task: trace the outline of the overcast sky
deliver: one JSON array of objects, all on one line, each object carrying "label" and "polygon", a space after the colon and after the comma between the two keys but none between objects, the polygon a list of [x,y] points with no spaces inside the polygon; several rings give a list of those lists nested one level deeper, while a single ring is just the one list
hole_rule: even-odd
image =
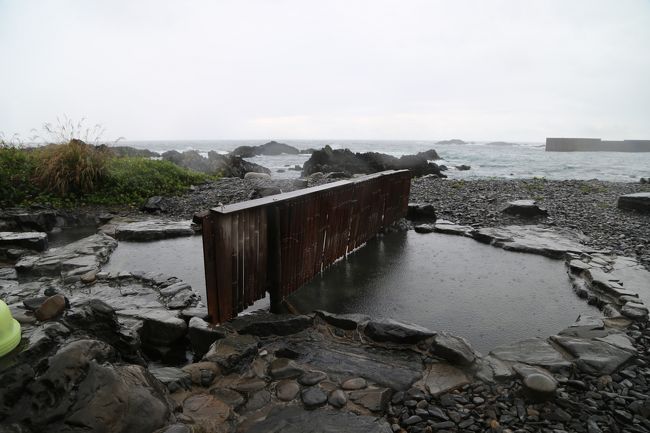
[{"label": "overcast sky", "polygon": [[633,138],[650,139],[650,0],[437,1],[427,0],[332,0],[132,1],[60,1],[0,0],[0,132],[28,135],[30,130],[63,115],[105,125],[108,138],[123,136],[129,139],[278,139],[287,138],[429,139],[510,140],[542,141],[548,136],[590,136],[614,139]]}]

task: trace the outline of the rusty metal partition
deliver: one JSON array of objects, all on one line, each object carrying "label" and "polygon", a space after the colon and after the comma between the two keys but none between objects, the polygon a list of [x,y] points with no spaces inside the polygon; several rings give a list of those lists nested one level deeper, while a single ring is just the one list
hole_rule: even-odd
[{"label": "rusty metal partition", "polygon": [[384,227],[406,215],[410,188],[410,172],[406,170],[383,172],[354,179],[337,182],[212,209],[202,222],[207,304],[212,323],[221,323],[232,318],[269,292],[272,307],[336,261],[362,245]]}]

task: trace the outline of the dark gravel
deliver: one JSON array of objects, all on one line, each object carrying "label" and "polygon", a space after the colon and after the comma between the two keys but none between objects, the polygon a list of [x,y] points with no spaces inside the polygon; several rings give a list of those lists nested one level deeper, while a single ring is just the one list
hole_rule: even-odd
[{"label": "dark gravel", "polygon": [[560,382],[556,398],[550,402],[536,403],[526,400],[519,379],[496,385],[477,383],[464,386],[461,390],[435,397],[416,389],[394,395],[387,416],[395,432],[423,433],[438,432],[542,432],[546,433],[581,432],[591,433],[608,432],[650,432],[650,374],[648,349],[650,341],[650,333],[645,324],[635,324],[626,332],[634,339],[639,355],[617,373],[598,377],[583,373],[578,370],[571,371],[562,376],[556,375]]},{"label": "dark gravel", "polygon": [[[465,225],[492,226],[535,223],[579,230],[590,238],[586,243],[593,247],[611,250],[618,254],[635,257],[650,270],[650,215],[616,208],[617,200],[620,195],[650,190],[650,185],[637,183],[617,183],[592,180],[586,181],[571,180],[565,181],[553,181],[540,179],[518,180],[456,180],[429,178],[422,178],[413,180],[410,200],[414,202],[433,203],[439,218],[447,219]],[[549,217],[530,220],[506,214],[501,211],[510,200],[533,199],[548,210]]]}]

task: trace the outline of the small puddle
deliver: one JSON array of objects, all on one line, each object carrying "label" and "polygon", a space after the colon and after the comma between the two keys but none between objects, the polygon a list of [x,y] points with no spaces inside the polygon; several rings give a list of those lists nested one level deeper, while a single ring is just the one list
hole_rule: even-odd
[{"label": "small puddle", "polygon": [[[289,300],[301,313],[321,309],[336,313],[362,313],[376,318],[387,317],[418,324],[437,331],[445,330],[467,338],[476,349],[485,352],[499,345],[537,336],[545,337],[556,333],[572,323],[580,313],[596,310],[574,294],[563,262],[536,255],[510,252],[480,243],[474,240],[453,235],[429,234],[424,235],[409,231],[376,238],[347,258],[336,263],[311,282],[290,296]],[[205,288],[201,236],[195,236],[150,242],[120,242],[104,271],[136,271],[157,272],[176,276],[189,284],[205,300]],[[257,302],[250,310],[268,307],[268,298]]]}]

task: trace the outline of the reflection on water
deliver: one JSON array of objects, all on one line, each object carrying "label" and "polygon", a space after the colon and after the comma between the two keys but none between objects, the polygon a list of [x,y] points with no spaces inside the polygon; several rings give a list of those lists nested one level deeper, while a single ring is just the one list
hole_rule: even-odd
[{"label": "reflection on water", "polygon": [[546,336],[556,333],[574,321],[578,314],[593,309],[574,295],[563,262],[533,255],[509,252],[458,236],[435,234],[422,235],[410,231],[405,233],[397,233],[373,240],[346,260],[337,263],[316,279],[292,295],[289,300],[300,311],[305,312],[320,309],[342,313],[359,312],[375,317],[387,317],[416,323],[434,330],[446,330],[468,338],[477,349],[487,351],[497,345],[535,336]]}]

